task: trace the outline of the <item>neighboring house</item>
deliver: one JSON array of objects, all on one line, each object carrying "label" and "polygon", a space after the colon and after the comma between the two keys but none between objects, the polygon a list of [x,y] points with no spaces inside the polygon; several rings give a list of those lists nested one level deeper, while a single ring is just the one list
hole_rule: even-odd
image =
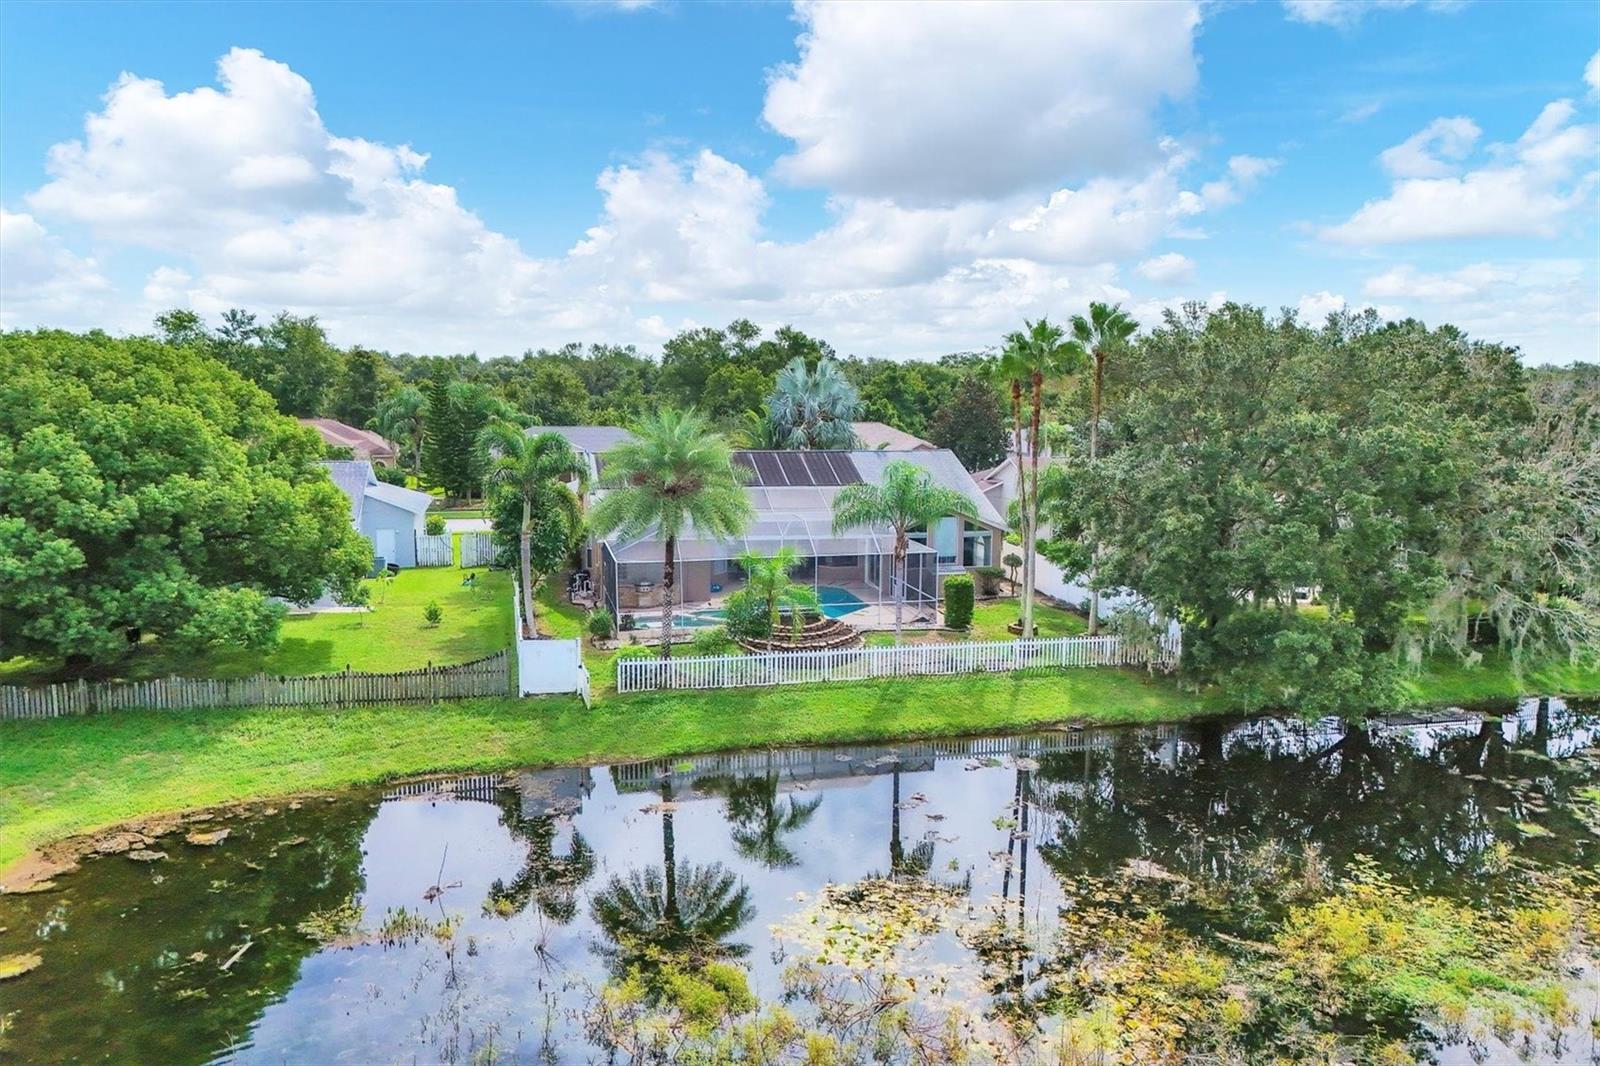
[{"label": "neighboring house", "polygon": [[338,460],[324,462],[333,481],[350,500],[353,526],[372,543],[375,559],[405,567],[415,567],[417,558],[416,538],[424,533],[425,514],[433,500],[430,494],[380,482],[376,477],[371,463],[363,460]]},{"label": "neighboring house", "polygon": [[611,426],[533,426],[524,431],[531,437],[552,433],[563,437],[588,467],[591,484],[597,484],[600,472],[599,456],[618,444],[633,440],[633,436],[627,429]]},{"label": "neighboring house", "polygon": [[333,419],[323,418],[300,418],[299,423],[314,429],[329,447],[349,448],[355,460],[363,460],[380,466],[393,466],[397,463],[398,451],[395,445],[375,432],[357,428]]},{"label": "neighboring house", "polygon": [[[893,530],[861,527],[833,533],[832,502],[842,486],[861,482],[880,484],[887,464],[902,459],[927,470],[935,483],[966,495],[977,507],[977,518],[946,517],[929,530],[912,534],[906,581],[906,623],[933,624],[945,576],[998,560],[1006,525],[951,451],[921,449],[901,451],[736,451],[734,461],[750,475],[745,489],[756,515],[745,535],[732,542],[697,538],[692,529],[677,541],[676,589],[684,626],[719,624],[718,608],[745,582],[736,558],[747,550],[767,557],[786,545],[797,550],[802,563],[791,576],[816,588],[824,612],[860,628],[885,628],[893,623]],[[641,627],[659,625],[663,571],[663,544],[651,533],[631,541],[614,536],[591,547],[592,581],[601,599],[620,616],[632,615]]]},{"label": "neighboring house", "polygon": [[928,451],[937,450],[937,445],[878,421],[858,421],[851,424],[861,449],[872,450],[905,451],[924,450]]}]

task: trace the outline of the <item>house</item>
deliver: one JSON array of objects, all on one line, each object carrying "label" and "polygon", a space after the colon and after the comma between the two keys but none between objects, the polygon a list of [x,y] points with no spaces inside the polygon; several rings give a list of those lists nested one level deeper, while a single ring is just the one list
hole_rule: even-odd
[{"label": "house", "polygon": [[424,534],[425,514],[433,500],[430,494],[381,482],[376,478],[372,463],[364,460],[339,460],[324,462],[333,481],[350,500],[353,527],[363,534],[373,545],[375,560],[412,568],[417,562],[417,537]]},{"label": "house", "polygon": [[885,423],[876,421],[858,421],[851,424],[861,449],[897,451],[936,450],[937,446],[927,441],[900,430]]},{"label": "house", "polygon": [[[735,462],[749,473],[745,489],[756,516],[744,535],[732,542],[698,538],[692,530],[677,541],[676,574],[678,625],[719,625],[723,603],[745,583],[738,556],[747,550],[767,556],[786,546],[795,548],[801,560],[793,579],[813,585],[825,613],[859,628],[887,628],[894,622],[893,530],[887,526],[833,531],[832,503],[842,486],[858,483],[880,484],[888,463],[903,459],[927,471],[935,483],[964,494],[977,508],[977,518],[945,517],[928,530],[912,533],[906,578],[907,624],[935,624],[944,578],[972,567],[990,565],[1000,554],[1006,524],[953,453],[945,450],[736,451]],[[614,536],[590,547],[592,579],[600,599],[620,617],[629,614],[642,629],[658,626],[662,599],[663,545],[652,533],[629,541]]]},{"label": "house", "polygon": [[323,418],[300,418],[299,423],[315,430],[329,447],[350,449],[353,458],[382,466],[393,466],[397,463],[398,451],[395,445],[375,432],[361,429],[333,419]]},{"label": "house", "polygon": [[618,444],[633,440],[633,436],[627,429],[611,426],[559,426],[533,426],[524,431],[531,437],[552,433],[564,438],[588,468],[591,484],[598,481],[600,467],[599,456]]}]

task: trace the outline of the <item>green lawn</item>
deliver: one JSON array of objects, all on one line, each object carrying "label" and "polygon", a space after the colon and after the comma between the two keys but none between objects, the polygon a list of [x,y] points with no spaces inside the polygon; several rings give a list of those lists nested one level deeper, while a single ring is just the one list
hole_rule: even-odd
[{"label": "green lawn", "polygon": [[151,814],[428,773],[637,759],[747,746],[883,739],[1021,728],[1066,720],[1101,723],[1181,720],[1212,709],[1212,703],[1131,671],[1081,671],[1066,675],[907,679],[851,685],[614,697],[586,712],[575,698],[471,701],[430,707],[393,706],[355,709],[268,709],[125,713],[0,725],[0,871],[40,843]]},{"label": "green lawn", "polygon": [[[217,649],[201,655],[170,654],[153,640],[116,667],[110,676],[137,679],[175,675],[195,677],[237,677],[264,671],[273,674],[298,675],[330,672],[351,668],[360,671],[394,671],[473,660],[509,646],[512,632],[512,602],[509,573],[477,569],[477,590],[461,587],[466,572],[453,567],[403,569],[386,590],[380,582],[371,582],[372,610],[368,612],[332,612],[286,618],[278,647],[269,653]],[[0,682],[16,684],[52,679],[57,672],[56,664],[14,659],[0,664]],[[438,601],[445,615],[437,628],[427,625],[423,610],[430,601]]]}]

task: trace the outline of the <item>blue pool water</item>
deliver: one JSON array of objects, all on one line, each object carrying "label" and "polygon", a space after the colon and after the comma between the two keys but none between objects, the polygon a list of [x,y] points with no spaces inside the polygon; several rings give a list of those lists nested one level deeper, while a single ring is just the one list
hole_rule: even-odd
[{"label": "blue pool water", "polygon": [[[816,589],[823,614],[831,618],[842,618],[866,606],[865,602],[844,587],[822,586]],[[687,628],[719,626],[725,621],[725,612],[719,609],[674,614],[674,626]],[[638,620],[638,629],[651,629],[660,627],[656,618]]]}]

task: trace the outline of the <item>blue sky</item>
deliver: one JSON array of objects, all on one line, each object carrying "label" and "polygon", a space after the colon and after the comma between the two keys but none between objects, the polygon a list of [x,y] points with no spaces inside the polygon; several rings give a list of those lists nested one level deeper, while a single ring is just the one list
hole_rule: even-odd
[{"label": "blue sky", "polygon": [[917,358],[990,344],[1024,317],[1071,315],[1092,299],[1120,299],[1148,322],[1186,298],[1297,307],[1307,317],[1365,304],[1520,345],[1531,362],[1600,358],[1600,6],[1584,3],[1294,3],[920,6],[663,3],[652,5],[81,5],[9,3],[0,14],[0,322],[142,330],[157,309],[182,303],[214,316],[227,306],[320,314],[338,341],[418,351],[498,354],[577,340],[630,342],[652,351],[676,329],[741,317],[810,329],[852,353]]}]

